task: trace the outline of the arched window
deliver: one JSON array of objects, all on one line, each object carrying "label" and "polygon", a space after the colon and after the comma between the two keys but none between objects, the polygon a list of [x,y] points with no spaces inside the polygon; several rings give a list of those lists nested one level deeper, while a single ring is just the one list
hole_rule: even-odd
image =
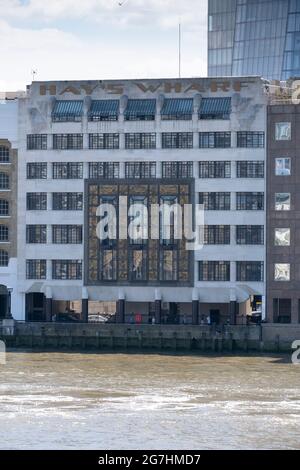
[{"label": "arched window", "polygon": [[9,202],[6,200],[0,200],[0,216],[9,216]]},{"label": "arched window", "polygon": [[6,173],[0,172],[0,190],[5,190],[9,189],[9,175]]},{"label": "arched window", "polygon": [[0,250],[0,267],[7,267],[9,263],[9,259],[8,252],[3,250]]},{"label": "arched window", "polygon": [[0,145],[0,163],[5,163],[9,162],[9,148],[6,146]]}]

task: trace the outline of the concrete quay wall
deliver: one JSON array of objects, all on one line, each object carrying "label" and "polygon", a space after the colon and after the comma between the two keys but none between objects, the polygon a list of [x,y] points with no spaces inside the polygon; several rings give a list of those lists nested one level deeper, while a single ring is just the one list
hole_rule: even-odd
[{"label": "concrete quay wall", "polygon": [[72,324],[50,323],[23,323],[6,320],[0,329],[0,339],[5,341],[8,348],[22,348],[50,350],[58,350],[65,349],[69,350],[122,351],[132,350],[149,351],[184,351],[220,353],[225,352],[292,352],[292,342],[300,338],[300,326],[288,325],[276,325],[268,324],[260,326],[227,326],[218,328],[211,326],[173,325],[141,325],[107,324]]}]

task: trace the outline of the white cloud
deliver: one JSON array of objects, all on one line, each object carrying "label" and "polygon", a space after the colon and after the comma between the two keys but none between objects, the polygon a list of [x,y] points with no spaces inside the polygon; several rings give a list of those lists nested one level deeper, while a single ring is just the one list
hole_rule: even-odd
[{"label": "white cloud", "polygon": [[[94,79],[171,77],[178,75],[178,45],[177,28],[179,15],[182,19],[182,74],[186,76],[206,76],[206,8],[201,8],[207,0],[163,0],[130,0],[121,8],[115,6],[114,0],[52,0],[48,2],[41,0],[32,0],[28,6],[21,6],[18,0],[0,0],[1,16],[7,20],[0,20],[0,47],[1,65],[0,90],[24,89],[31,80],[31,69],[38,68],[38,80]],[[63,18],[86,18],[86,26],[95,22],[103,22],[103,28],[96,34],[87,35],[68,24],[68,32],[62,30]],[[123,38],[120,42],[120,24]],[[125,13],[120,13],[123,7]]]},{"label": "white cloud", "polygon": [[49,1],[41,0],[31,0],[25,3],[19,0],[0,0],[0,6],[3,17],[27,20],[38,19],[47,22],[55,20],[85,19],[98,22],[141,25],[146,23],[151,24],[155,23],[165,27],[172,27],[177,24],[180,17],[187,26],[191,25],[200,24],[204,25],[206,21],[207,0],[127,0],[122,7],[119,6],[119,0],[53,0]]}]

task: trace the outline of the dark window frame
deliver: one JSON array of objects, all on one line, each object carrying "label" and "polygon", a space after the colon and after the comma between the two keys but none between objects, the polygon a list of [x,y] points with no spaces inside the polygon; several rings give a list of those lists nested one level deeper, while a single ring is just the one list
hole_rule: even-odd
[{"label": "dark window frame", "polygon": [[48,135],[46,134],[28,134],[27,137],[27,150],[47,150],[48,144]]},{"label": "dark window frame", "polygon": [[162,149],[192,149],[193,147],[193,132],[164,132],[166,133],[162,133]]}]

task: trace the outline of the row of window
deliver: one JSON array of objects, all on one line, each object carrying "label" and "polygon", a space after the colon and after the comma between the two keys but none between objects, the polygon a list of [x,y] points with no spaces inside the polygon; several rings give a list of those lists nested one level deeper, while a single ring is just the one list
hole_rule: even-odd
[{"label": "row of window", "polygon": [[[82,261],[78,260],[52,260],[52,279],[57,280],[82,280]],[[41,279],[45,280],[47,277],[47,260],[26,260],[26,278],[30,280],[37,279]]]},{"label": "row of window", "polygon": [[[52,225],[52,244],[81,244],[83,239],[83,230],[81,225]],[[204,227],[203,240],[205,245],[230,245],[231,241],[231,229],[230,225],[211,225]],[[264,226],[250,226],[236,226],[236,243],[239,245],[264,245]],[[47,225],[28,225],[26,228],[26,242],[29,244],[47,244]],[[6,232],[2,234],[0,225],[0,241],[7,236]]]},{"label": "row of window", "polygon": [[[160,114],[162,120],[192,120],[194,112],[194,102],[193,98],[166,98],[161,109]],[[128,99],[124,114],[124,121],[154,121],[157,113],[157,103],[156,99]],[[224,98],[202,98],[197,111],[199,119],[230,119],[231,107],[231,97]],[[56,100],[53,108],[51,117],[53,122],[81,122],[84,114],[84,104],[83,100]],[[89,121],[118,121],[120,113],[120,100],[92,100],[87,116]]]},{"label": "row of window", "polygon": [[[199,281],[206,282],[218,281],[221,282],[231,282],[230,261],[201,261],[198,263],[199,269]],[[78,260],[52,260],[52,280],[82,280],[82,261]],[[242,262],[236,262],[236,282],[263,282],[264,276],[264,262],[254,262],[244,261]],[[143,254],[143,250],[131,250],[131,267],[130,271],[132,275],[131,281],[143,281],[145,276],[147,263],[146,257]],[[32,280],[47,279],[47,260],[35,260],[26,260],[26,279]],[[115,250],[105,250],[103,254],[103,258],[102,281],[115,281],[116,265]],[[163,281],[175,281],[174,277],[172,273],[176,273],[176,264],[169,257],[169,253],[174,254],[169,249],[162,252],[160,279]]]},{"label": "row of window", "polygon": [[[52,244],[81,244],[83,239],[83,230],[82,225],[52,225]],[[26,230],[26,243],[31,244],[47,244],[47,225],[27,225]]]},{"label": "row of window", "polygon": [[[231,211],[231,192],[215,192],[213,193],[205,192],[203,193],[199,193],[199,204],[204,205],[204,209],[209,211],[213,210],[226,211]],[[52,206],[53,210],[83,210],[83,193],[52,193],[53,201]],[[250,192],[244,193],[236,193],[236,210],[241,211],[245,210],[250,211],[255,211],[264,210],[264,193]],[[47,210],[47,193],[27,193],[27,210]],[[0,202],[0,215],[8,215],[8,205],[7,208],[7,213],[1,214],[1,200]]]},{"label": "row of window", "polygon": [[[199,193],[199,204],[204,204],[204,210],[210,211],[214,210],[225,211],[231,211],[231,192],[205,192],[203,193]],[[259,192],[247,192],[243,193],[239,192],[236,195],[236,210],[240,211],[245,210],[250,211],[254,210],[256,211],[260,210],[264,210],[264,193]]]},{"label": "row of window", "polygon": [[[199,261],[199,281],[210,282],[214,281],[225,282],[231,282],[230,267],[231,262],[227,261]],[[264,278],[264,262],[254,262],[244,261],[242,262],[236,262],[236,282],[263,282]]]},{"label": "row of window", "polygon": [[[79,211],[83,210],[83,193],[52,193],[52,206],[53,210],[66,210]],[[41,211],[43,210],[47,210],[47,193],[28,193],[26,203],[27,201],[27,210],[37,210]],[[0,207],[1,210],[1,204]]]},{"label": "row of window", "polygon": [[[177,149],[186,148],[190,149],[194,147],[193,136],[193,132],[171,132],[167,133],[162,133],[162,149]],[[231,148],[231,132],[199,132],[199,148]],[[125,149],[156,149],[157,133],[125,133]],[[89,149],[97,150],[112,149],[120,149],[120,139],[118,133],[98,133],[96,134],[89,134]],[[52,138],[53,150],[79,150],[83,149],[83,134],[53,134]],[[264,132],[252,132],[237,132],[237,148],[263,148],[265,144],[265,136]],[[32,134],[27,136],[27,150],[47,150],[48,146],[48,134]]]},{"label": "row of window", "polygon": [[[231,161],[204,161],[199,163],[199,178],[231,178]],[[157,172],[156,162],[127,162],[125,165],[125,178],[156,178]],[[193,162],[162,162],[162,178],[192,178],[194,173],[193,168]],[[83,179],[83,163],[71,163],[73,162],[63,163],[52,163],[52,173],[53,179]],[[110,179],[119,178],[120,171],[120,167],[119,163],[111,162],[95,162],[89,164],[89,178],[95,179],[100,178],[105,178]],[[238,161],[236,164],[236,174],[237,178],[264,178],[264,162],[258,161]],[[27,179],[47,179],[48,174],[47,169],[47,163],[27,163]]]}]

